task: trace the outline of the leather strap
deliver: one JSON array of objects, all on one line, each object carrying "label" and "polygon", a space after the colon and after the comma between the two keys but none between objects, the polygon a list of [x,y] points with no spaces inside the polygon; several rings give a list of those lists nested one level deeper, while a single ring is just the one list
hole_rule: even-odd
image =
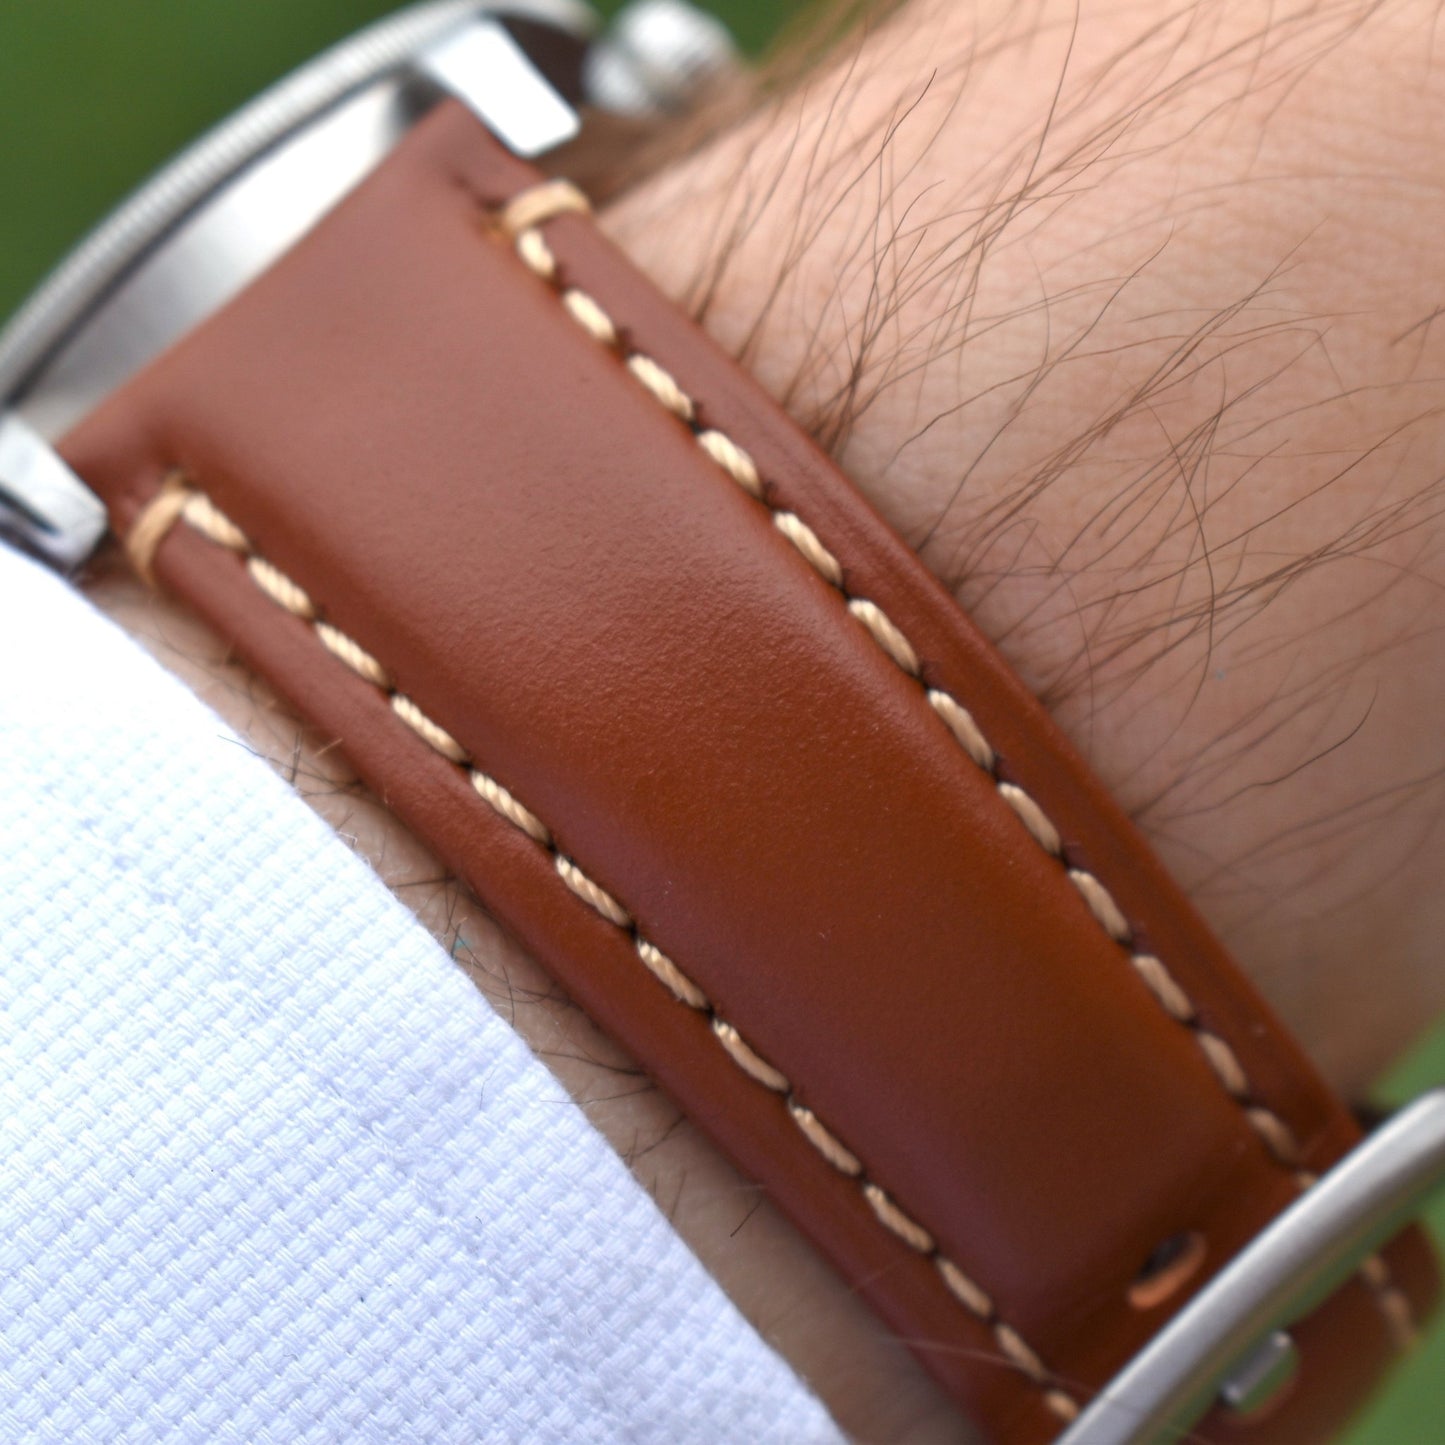
[{"label": "leather strap", "polygon": [[[451,106],[425,120],[378,173],[248,292],[109,401],[65,442],[67,460],[108,500],[116,532],[144,540],[144,561],[346,750],[361,775],[807,1233],[995,1439],[1046,1440],[1221,1265],[1357,1139],[1355,1126],[1053,724],[920,563],[788,418],[641,277],[573,204],[538,203],[540,178]],[[1214,1422],[1212,1432],[1300,1440],[1321,1435],[1357,1402],[1435,1295],[1427,1246],[1409,1231],[1301,1328],[1302,1373],[1269,1419]]]}]

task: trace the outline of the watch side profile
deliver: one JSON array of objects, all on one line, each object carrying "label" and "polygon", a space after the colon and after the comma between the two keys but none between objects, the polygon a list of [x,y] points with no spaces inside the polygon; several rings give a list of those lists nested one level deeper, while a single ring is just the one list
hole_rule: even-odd
[{"label": "watch side profile", "polygon": [[[350,754],[359,771],[822,1249],[996,1439],[1052,1439],[1203,1284],[1356,1142],[1356,1129],[1048,719],[917,561],[788,419],[606,243],[576,195],[506,153],[461,106],[446,106],[422,123],[372,178],[243,295],[99,408],[64,444],[68,463],[102,494],[140,566],[189,601]],[[1267,1417],[1305,1439],[1350,1408],[1434,1297],[1428,1251],[1413,1231],[1386,1246],[1292,1331],[1299,1371]],[[1219,1411],[1220,1435],[1266,1426]]]},{"label": "watch side profile", "polygon": [[[382,164],[319,225],[316,208],[118,366],[94,364],[177,274],[135,258],[14,374],[29,378],[0,436],[0,476],[30,497],[97,494],[141,574],[185,599],[345,751],[368,782],[803,1229],[995,1439],[1136,1439],[1190,1427],[1217,1396],[1206,1437],[1319,1438],[1350,1411],[1434,1304],[1434,1264],[1402,1212],[1441,1171],[1432,1107],[1359,1150],[1357,1129],[1046,715],[918,561],[786,416],[604,241],[575,188],[543,178],[498,139],[495,55],[514,70],[521,51],[446,28],[405,71],[364,88],[226,184],[231,209],[186,219],[194,255],[264,202],[264,174],[281,175],[345,113],[386,134],[330,199]],[[406,97],[438,81],[459,96],[416,123]],[[45,439],[85,413],[56,458]]]}]

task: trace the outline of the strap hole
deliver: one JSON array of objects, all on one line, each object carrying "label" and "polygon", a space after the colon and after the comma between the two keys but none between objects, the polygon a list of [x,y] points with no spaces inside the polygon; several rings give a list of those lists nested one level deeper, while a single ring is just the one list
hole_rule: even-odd
[{"label": "strap hole", "polygon": [[1206,1241],[1200,1233],[1192,1231],[1170,1236],[1153,1250],[1126,1294],[1130,1305],[1141,1311],[1155,1308],[1173,1296],[1196,1273],[1203,1261],[1207,1250]]}]

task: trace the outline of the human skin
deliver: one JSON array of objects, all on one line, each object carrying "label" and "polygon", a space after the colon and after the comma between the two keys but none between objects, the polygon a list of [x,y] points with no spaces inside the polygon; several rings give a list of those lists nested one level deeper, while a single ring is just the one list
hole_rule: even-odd
[{"label": "human skin", "polygon": [[[1442,510],[1445,463],[1445,186],[1445,101],[1432,51],[1441,17],[1427,2],[1188,0],[1188,4],[921,0],[842,43],[829,63],[730,131],[635,187],[603,219],[617,240],[818,435],[1044,700],[1330,1078],[1353,1096],[1445,1003],[1445,970],[1432,955],[1442,916]],[[818,1389],[846,1428],[868,1440],[966,1439],[965,1428],[927,1379],[783,1222],[348,775],[330,740],[309,734],[177,606],[144,592],[112,557],[90,589],[286,772],[464,963],[614,1142],[736,1300]]]}]

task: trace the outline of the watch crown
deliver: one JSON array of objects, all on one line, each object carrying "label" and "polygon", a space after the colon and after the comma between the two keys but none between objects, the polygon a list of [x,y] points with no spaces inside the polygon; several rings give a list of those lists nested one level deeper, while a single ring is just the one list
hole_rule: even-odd
[{"label": "watch crown", "polygon": [[602,40],[591,48],[586,65],[585,86],[589,99],[605,109],[633,114],[685,109],[700,86],[737,63],[738,52],[729,32],[721,21],[684,0],[633,0],[618,13]]}]

